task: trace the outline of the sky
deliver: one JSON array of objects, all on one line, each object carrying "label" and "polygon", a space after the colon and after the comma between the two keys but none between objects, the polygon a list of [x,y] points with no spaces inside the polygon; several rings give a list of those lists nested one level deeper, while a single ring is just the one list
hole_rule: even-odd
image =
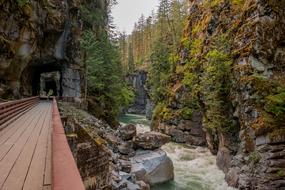
[{"label": "sky", "polygon": [[132,31],[134,26],[134,23],[138,21],[138,20],[142,13],[146,16],[150,15],[152,10],[156,10],[158,6],[159,0],[117,0],[119,4],[115,6],[112,11],[112,14],[114,18],[114,23],[117,27],[119,31],[126,31],[127,34],[131,34]]}]

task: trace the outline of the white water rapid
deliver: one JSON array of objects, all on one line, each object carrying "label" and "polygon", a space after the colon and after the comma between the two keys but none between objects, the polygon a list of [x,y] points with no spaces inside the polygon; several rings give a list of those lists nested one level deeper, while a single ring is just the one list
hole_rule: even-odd
[{"label": "white water rapid", "polygon": [[[180,144],[174,143],[168,143],[161,148],[168,153],[166,154],[173,160],[175,177],[174,181],[168,182],[167,183],[154,186],[150,189],[155,190],[234,190],[234,188],[229,187],[225,181],[224,177],[225,177],[224,173],[216,167],[216,157],[210,153],[209,149],[202,147],[198,147],[188,146]],[[127,123],[131,123],[136,124],[138,133],[145,132],[150,130],[150,128],[147,124],[146,118],[142,116],[132,115],[126,115],[122,121],[122,122]]]}]

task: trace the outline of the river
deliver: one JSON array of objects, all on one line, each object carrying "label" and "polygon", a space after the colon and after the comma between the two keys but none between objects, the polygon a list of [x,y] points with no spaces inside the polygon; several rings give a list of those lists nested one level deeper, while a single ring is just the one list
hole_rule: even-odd
[{"label": "river", "polygon": [[[235,189],[228,186],[224,179],[225,175],[216,165],[216,157],[210,153],[210,152],[207,148],[201,147],[188,146],[180,144],[174,143],[168,143],[161,148],[166,152],[173,162],[174,166],[175,179],[172,181],[152,187],[151,190],[233,190]],[[136,124],[138,133],[148,131],[150,130],[150,122],[146,120],[145,116],[130,114],[128,114],[120,118],[120,122],[129,124],[130,123]]]}]

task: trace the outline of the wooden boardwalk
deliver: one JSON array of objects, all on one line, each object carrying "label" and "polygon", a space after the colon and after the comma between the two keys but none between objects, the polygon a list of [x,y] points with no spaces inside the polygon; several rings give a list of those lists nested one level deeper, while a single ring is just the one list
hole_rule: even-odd
[{"label": "wooden boardwalk", "polygon": [[51,189],[52,174],[51,171],[52,160],[51,155],[52,150],[51,149],[52,143],[51,139],[52,123],[52,102],[42,101],[41,102],[22,115],[16,120],[0,131],[0,190],[47,190]]}]

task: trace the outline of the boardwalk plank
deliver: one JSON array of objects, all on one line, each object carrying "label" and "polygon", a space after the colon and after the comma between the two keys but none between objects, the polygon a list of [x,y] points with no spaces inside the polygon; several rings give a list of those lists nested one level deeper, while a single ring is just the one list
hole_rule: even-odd
[{"label": "boardwalk plank", "polygon": [[[4,138],[8,138],[0,147],[0,161],[2,160],[15,144],[21,137],[25,132],[26,127],[21,127],[19,126],[20,129],[15,132],[15,133],[8,137],[4,137]],[[28,126],[32,123],[34,118],[28,118],[25,122],[24,120],[22,126]]]},{"label": "boardwalk plank", "polygon": [[[32,117],[28,118],[24,117],[24,118],[20,120],[16,123],[15,130],[10,131],[10,133],[7,133],[1,137],[0,138],[0,162],[12,147],[15,143],[21,136],[24,132],[27,126],[31,123],[33,119]],[[35,115],[39,113],[38,110],[39,108],[30,113],[31,114]]]},{"label": "boardwalk plank", "polygon": [[[45,161],[47,149],[48,138],[49,134],[48,134],[50,126],[51,126],[51,114],[48,114],[46,116],[47,120],[44,124],[43,129],[40,135],[33,157],[28,174],[23,187],[23,190],[33,190],[42,189],[43,187],[44,179],[45,165]],[[49,112],[51,113],[51,107],[49,104]]]},{"label": "boardwalk plank", "polygon": [[18,124],[20,120],[24,120],[28,118],[30,113],[33,112],[34,112],[35,109],[34,108],[33,106],[30,110],[27,110],[27,112],[25,114],[21,115],[15,120],[11,123],[10,122],[9,127],[5,127],[4,129],[1,124],[0,128],[2,128],[0,131],[0,138],[6,133],[14,129],[14,130],[17,129],[16,127]]},{"label": "boardwalk plank", "polygon": [[16,131],[21,129],[24,125],[23,125],[25,121],[29,118],[29,116],[33,114],[38,113],[40,106],[38,106],[36,107],[20,117],[20,118],[12,123],[11,124],[10,126],[6,128],[1,131],[0,132],[0,146],[6,142],[9,137],[13,135]]},{"label": "boardwalk plank", "polygon": [[52,159],[52,148],[51,150],[52,142],[51,137],[52,131],[52,127],[50,126],[48,139],[47,150],[45,164],[45,170],[44,185],[51,185],[52,181],[52,177],[51,174],[52,168],[51,170],[52,166],[51,167]]},{"label": "boardwalk plank", "polygon": [[36,129],[32,132],[31,136],[25,146],[18,159],[12,169],[5,183],[4,182],[3,190],[11,190],[9,189],[17,190],[21,190],[23,186],[32,159],[38,140],[39,142],[40,135],[43,131],[44,126],[46,121],[47,122],[48,122],[46,114],[48,116],[50,109],[46,109],[46,111],[42,114],[46,117],[42,117],[40,121],[37,125]]},{"label": "boardwalk plank", "polygon": [[33,118],[32,122],[28,125],[26,129],[18,140],[13,146],[11,149],[1,161],[0,164],[0,187],[4,186],[3,185],[3,184],[8,176],[10,171],[26,143],[29,138],[30,138],[31,134],[36,127],[42,116],[38,117],[33,117]]}]

